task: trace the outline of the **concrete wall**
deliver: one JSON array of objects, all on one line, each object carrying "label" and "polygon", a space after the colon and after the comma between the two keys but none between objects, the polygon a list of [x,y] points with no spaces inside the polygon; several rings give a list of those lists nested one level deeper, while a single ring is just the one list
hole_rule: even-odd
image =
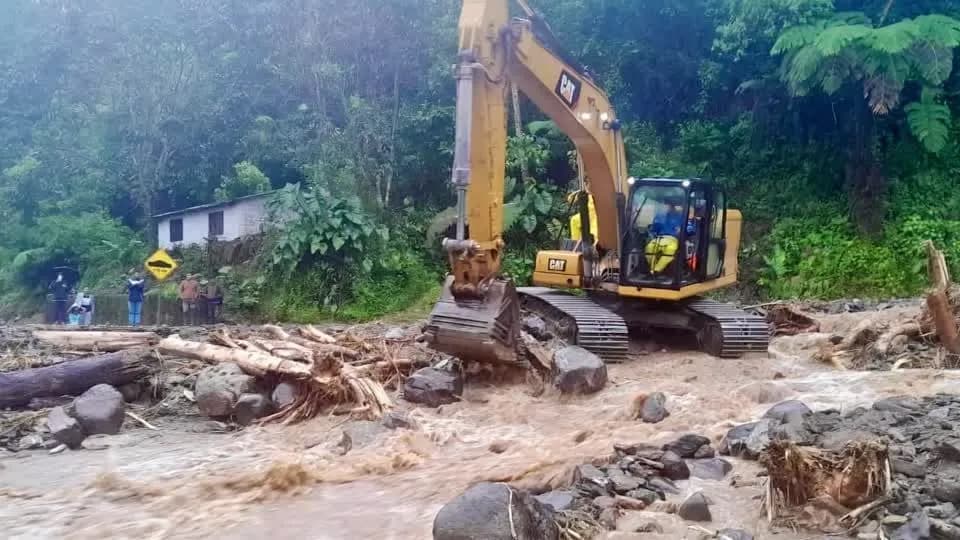
[{"label": "concrete wall", "polygon": [[[266,197],[261,197],[237,201],[229,205],[195,210],[161,218],[158,223],[158,244],[160,248],[167,249],[179,246],[199,244],[205,243],[209,236],[209,214],[216,212],[223,212],[224,218],[223,234],[215,238],[220,241],[226,241],[261,232],[266,213]],[[170,237],[170,222],[176,219],[182,219],[183,225],[183,239],[179,242],[171,242]]]}]

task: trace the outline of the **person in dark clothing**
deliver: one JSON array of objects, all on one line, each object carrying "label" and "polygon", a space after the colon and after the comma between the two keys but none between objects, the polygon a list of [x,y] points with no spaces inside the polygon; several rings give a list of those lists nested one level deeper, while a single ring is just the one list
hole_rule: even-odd
[{"label": "person in dark clothing", "polygon": [[134,277],[127,280],[126,289],[128,293],[128,321],[130,326],[139,326],[141,323],[142,306],[144,297],[145,285],[144,279],[137,273]]},{"label": "person in dark clothing", "polygon": [[215,279],[201,281],[202,295],[206,300],[207,312],[207,324],[217,324],[222,312],[223,300],[223,291]]},{"label": "person in dark clothing", "polygon": [[55,307],[55,312],[56,324],[66,324],[67,320],[67,307],[70,289],[63,277],[62,273],[58,273],[57,278],[49,285],[48,289],[52,295]]}]

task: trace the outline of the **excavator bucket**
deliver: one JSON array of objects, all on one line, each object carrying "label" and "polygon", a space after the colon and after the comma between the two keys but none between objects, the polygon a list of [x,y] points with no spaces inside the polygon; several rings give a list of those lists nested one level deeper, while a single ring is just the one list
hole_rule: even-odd
[{"label": "excavator bucket", "polygon": [[440,298],[429,318],[425,332],[428,344],[434,349],[457,357],[463,360],[488,363],[517,363],[517,344],[519,336],[520,314],[519,296],[512,282],[505,279],[498,279],[492,282],[482,298],[456,298],[452,292],[453,276],[448,276]]}]

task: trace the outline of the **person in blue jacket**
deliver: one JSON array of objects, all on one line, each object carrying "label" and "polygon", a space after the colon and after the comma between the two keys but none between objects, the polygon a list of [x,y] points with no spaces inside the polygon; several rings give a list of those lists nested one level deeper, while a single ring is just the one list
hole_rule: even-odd
[{"label": "person in blue jacket", "polygon": [[141,323],[141,316],[145,290],[145,281],[141,275],[135,274],[133,277],[127,280],[126,289],[128,293],[128,321],[130,326],[139,326]]}]

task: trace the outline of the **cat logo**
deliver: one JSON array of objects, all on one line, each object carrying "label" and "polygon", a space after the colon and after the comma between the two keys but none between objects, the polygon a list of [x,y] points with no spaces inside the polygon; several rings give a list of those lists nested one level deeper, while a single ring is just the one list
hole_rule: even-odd
[{"label": "cat logo", "polygon": [[579,100],[581,89],[581,82],[568,72],[564,70],[561,74],[556,86],[555,92],[564,102],[569,108],[574,108]]},{"label": "cat logo", "polygon": [[554,272],[564,272],[566,268],[567,261],[563,259],[550,258],[548,261],[548,270]]}]

